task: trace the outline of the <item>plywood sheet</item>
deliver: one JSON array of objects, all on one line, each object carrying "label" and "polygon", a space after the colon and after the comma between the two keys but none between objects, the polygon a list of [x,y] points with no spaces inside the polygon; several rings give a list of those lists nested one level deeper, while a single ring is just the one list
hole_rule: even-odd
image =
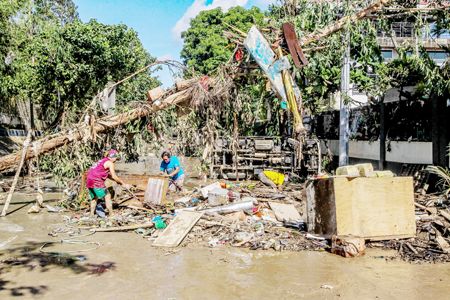
[{"label": "plywood sheet", "polygon": [[355,178],[350,180],[346,178],[336,178],[334,181],[336,208],[336,216],[337,234],[342,235],[350,234],[375,240],[393,237],[414,237],[416,232],[414,206],[413,182],[411,177],[375,178],[361,178]]},{"label": "plywood sheet", "polygon": [[178,213],[178,214],[157,239],[154,241],[153,246],[164,247],[175,247],[179,245],[184,238],[203,215],[203,212],[182,211]]},{"label": "plywood sheet", "polygon": [[307,207],[308,211],[308,231],[326,236],[337,235],[350,235],[362,237],[372,240],[377,240],[414,237],[416,232],[415,221],[413,186],[412,177],[374,178],[360,177],[354,178],[337,177],[317,180],[313,183],[313,190],[308,193]]},{"label": "plywood sheet", "polygon": [[166,203],[166,195],[168,188],[168,179],[165,177],[159,177],[153,176],[148,179],[148,181],[147,186],[145,192],[144,198],[144,202],[148,204],[161,205],[167,204]]},{"label": "plywood sheet", "polygon": [[274,213],[277,220],[281,222],[296,222],[301,220],[301,217],[294,205],[290,204],[284,204],[272,202],[269,202],[269,204]]}]

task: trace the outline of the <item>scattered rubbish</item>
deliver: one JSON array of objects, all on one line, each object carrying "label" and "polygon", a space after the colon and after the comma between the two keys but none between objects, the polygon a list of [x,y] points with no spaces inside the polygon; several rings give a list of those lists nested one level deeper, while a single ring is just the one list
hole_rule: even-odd
[{"label": "scattered rubbish", "polygon": [[162,229],[166,228],[166,224],[162,217],[158,215],[159,216],[155,216],[152,220],[152,221],[154,224],[156,229]]},{"label": "scattered rubbish", "polygon": [[307,233],[306,236],[306,238],[311,239],[313,239],[323,241],[326,239],[323,237],[312,235],[314,234]]},{"label": "scattered rubbish", "polygon": [[38,204],[34,204],[34,205],[30,207],[30,209],[26,212],[30,214],[31,213],[38,213],[40,212],[40,208]]},{"label": "scattered rubbish", "polygon": [[212,208],[204,210],[205,213],[210,214],[218,213],[223,214],[239,211],[251,210],[254,204],[252,200],[248,200],[250,201],[244,201],[226,205]]},{"label": "scattered rubbish", "polygon": [[47,205],[45,205],[46,208],[48,212],[54,213],[58,213],[64,211],[64,208],[60,207],[53,206]]},{"label": "scattered rubbish", "polygon": [[259,222],[255,223],[253,227],[255,232],[256,232],[257,235],[263,235],[264,233],[264,224],[262,222]]},{"label": "scattered rubbish", "polygon": [[191,201],[191,197],[190,196],[187,196],[174,200],[174,203],[182,203],[186,205]]},{"label": "scattered rubbish", "polygon": [[320,286],[322,287],[320,288],[325,289],[330,289],[330,290],[334,288],[333,286],[326,284],[324,284]]},{"label": "scattered rubbish", "polygon": [[95,211],[97,215],[101,218],[106,218],[106,213],[104,208],[102,204],[103,203],[98,203],[96,206]]},{"label": "scattered rubbish", "polygon": [[153,229],[149,229],[139,228],[135,230],[135,233],[142,235],[144,237],[151,235],[153,231],[151,230]]},{"label": "scattered rubbish", "polygon": [[216,206],[223,205],[228,203],[228,190],[226,189],[220,188],[216,188],[214,189],[209,191],[208,194],[208,203],[212,206]]},{"label": "scattered rubbish", "polygon": [[281,222],[299,222],[301,221],[301,217],[294,205],[290,204],[284,204],[272,202],[269,202],[270,208],[273,210],[277,220]]},{"label": "scattered rubbish", "polygon": [[294,228],[299,230],[300,231],[307,231],[307,227],[306,222],[302,221],[284,221],[283,224],[286,227]]},{"label": "scattered rubbish", "polygon": [[39,188],[36,195],[36,202],[38,206],[39,204],[39,207],[43,208],[44,206],[43,191]]},{"label": "scattered rubbish", "polygon": [[331,252],[338,255],[345,257],[355,257],[363,255],[365,250],[365,242],[364,238],[348,236],[333,236],[332,241]]},{"label": "scattered rubbish", "polygon": [[154,242],[152,246],[167,247],[175,247],[179,245],[184,238],[203,215],[203,212],[182,211],[177,215],[162,233],[158,237]]},{"label": "scattered rubbish", "polygon": [[213,248],[218,246],[220,244],[220,240],[218,238],[214,238],[208,241],[208,243],[209,247]]},{"label": "scattered rubbish", "polygon": [[220,182],[216,182],[200,189],[201,194],[204,199],[208,198],[208,196],[209,192],[215,189],[221,188],[221,184]]}]

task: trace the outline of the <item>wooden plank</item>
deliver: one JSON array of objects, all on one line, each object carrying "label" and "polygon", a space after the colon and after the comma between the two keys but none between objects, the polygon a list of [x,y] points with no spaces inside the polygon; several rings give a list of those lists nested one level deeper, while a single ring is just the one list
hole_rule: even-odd
[{"label": "wooden plank", "polygon": [[294,205],[290,204],[286,204],[271,202],[269,202],[269,204],[274,213],[277,220],[281,222],[285,222],[284,221],[288,222],[292,221],[293,222],[297,222],[301,220],[301,217]]},{"label": "wooden plank", "polygon": [[140,228],[151,228],[155,225],[152,223],[146,223],[142,224],[138,224],[126,226],[109,227],[103,228],[94,228],[89,231],[96,232],[108,232],[123,231],[127,231],[134,230]]},{"label": "wooden plank", "polygon": [[158,205],[162,205],[166,204],[166,195],[168,188],[168,178],[161,176],[151,176],[148,180],[147,186],[144,197],[144,202],[150,204]]},{"label": "wooden plank", "polygon": [[144,191],[145,191],[147,187],[148,181],[150,177],[149,175],[131,174],[121,174],[123,173],[119,174],[119,177],[125,181],[125,182],[134,186],[138,189]]},{"label": "wooden plank", "polygon": [[203,212],[182,211],[178,213],[178,214],[157,239],[154,241],[153,246],[164,247],[175,247],[179,245],[184,238],[203,215]]}]

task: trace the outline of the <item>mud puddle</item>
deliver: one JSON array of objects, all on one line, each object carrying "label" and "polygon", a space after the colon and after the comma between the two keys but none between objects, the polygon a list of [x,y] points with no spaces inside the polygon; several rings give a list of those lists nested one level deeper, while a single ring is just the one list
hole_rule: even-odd
[{"label": "mud puddle", "polygon": [[[76,233],[73,237],[62,234],[55,237],[48,236],[48,232],[63,224],[64,214],[52,214],[45,212],[35,215],[27,215],[25,208],[0,220],[0,299],[21,297],[25,299],[84,299],[89,298],[106,299],[339,299],[448,299],[450,268],[448,264],[410,264],[397,260],[387,260],[394,252],[370,249],[364,257],[347,259],[324,252],[294,252],[252,251],[225,247],[209,248],[198,248],[158,249],[151,247],[150,242],[134,233],[96,233],[85,237],[87,232]],[[60,243],[65,237],[82,242],[76,243]],[[46,242],[54,242],[43,249],[42,245]]]}]

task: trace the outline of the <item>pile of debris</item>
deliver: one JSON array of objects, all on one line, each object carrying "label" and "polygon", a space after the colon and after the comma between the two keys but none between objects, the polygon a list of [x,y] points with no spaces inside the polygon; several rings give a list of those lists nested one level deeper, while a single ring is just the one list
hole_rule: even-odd
[{"label": "pile of debris", "polygon": [[[185,192],[183,198],[171,193],[161,204],[150,204],[142,200],[144,192],[134,191],[140,200],[134,199],[127,193],[117,193],[116,204],[121,203],[114,216],[108,218],[90,217],[83,214],[75,214],[66,218],[66,224],[71,227],[99,232],[106,231],[134,231],[150,241],[154,246],[169,247],[185,246],[192,244],[213,248],[227,246],[266,250],[271,249],[276,251],[325,250],[347,257],[362,255],[365,249],[364,240],[360,243],[358,238],[325,237],[307,233],[305,188],[303,184],[288,183],[280,190],[268,188],[260,183],[250,182],[233,183],[223,182],[215,182],[204,187]],[[398,250],[401,259],[412,262],[450,262],[449,246],[447,240],[449,236],[450,220],[448,210],[449,202],[437,196],[425,196],[416,194],[416,218],[417,234],[415,238],[380,241],[367,241],[367,247],[378,247]]]},{"label": "pile of debris", "polygon": [[398,250],[401,257],[405,260],[411,262],[421,262],[425,261],[432,262],[450,262],[450,246],[449,242],[450,234],[450,200],[441,195],[429,195],[415,194],[416,218],[416,237],[406,240],[397,240],[387,241],[383,243],[372,243],[368,246],[375,247],[379,247]]},{"label": "pile of debris", "polygon": [[[225,245],[255,249],[273,249],[278,251],[287,250],[296,251],[309,249],[314,250],[324,249],[328,247],[324,238],[314,236],[306,233],[305,223],[301,216],[305,214],[305,207],[301,192],[302,188],[301,184],[290,184],[281,191],[267,188],[258,183],[247,183],[234,184],[222,182],[218,182],[184,193],[187,195],[176,200],[165,199],[159,200],[165,204],[153,204],[143,201],[140,207],[138,201],[127,193],[117,193],[115,201],[116,205],[121,205],[114,215],[108,218],[92,217],[78,213],[65,217],[66,226],[99,232],[112,231],[126,231],[133,230],[154,243],[158,244],[158,238],[163,237],[167,230],[162,230],[177,223],[177,218],[191,218],[195,221],[182,223],[176,232],[168,234],[177,235],[180,231],[183,236],[175,236],[176,243],[168,246],[186,245],[192,243],[209,247],[217,247]],[[137,199],[142,197],[145,193],[134,190]],[[177,195],[169,195],[168,199]]]}]

